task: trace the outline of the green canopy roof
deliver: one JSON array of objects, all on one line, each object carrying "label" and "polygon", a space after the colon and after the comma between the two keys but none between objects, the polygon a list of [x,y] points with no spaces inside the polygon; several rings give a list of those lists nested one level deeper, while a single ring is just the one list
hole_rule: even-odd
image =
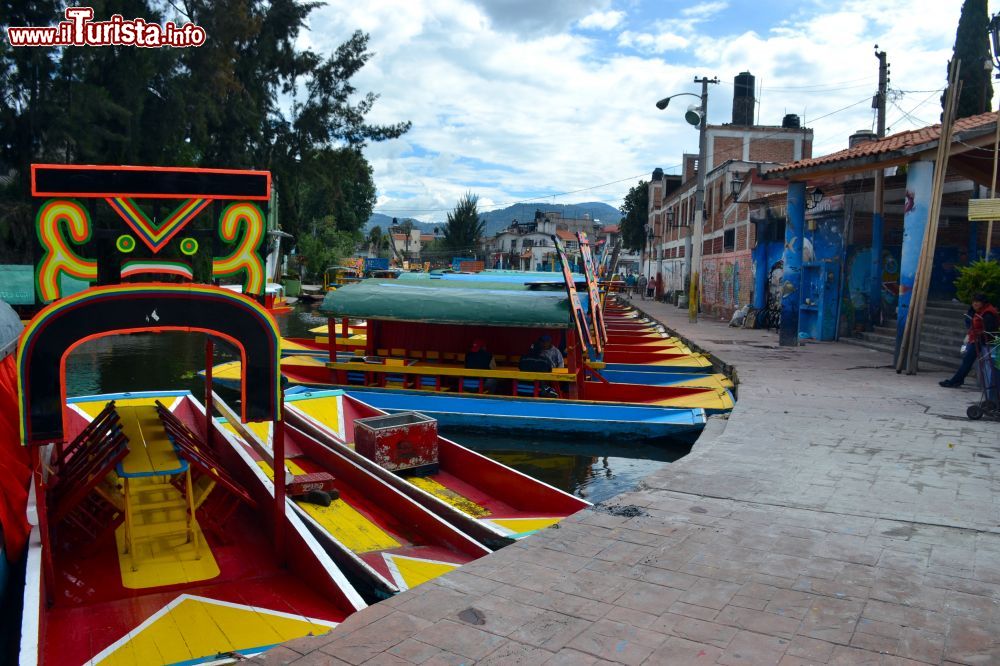
[{"label": "green canopy roof", "polygon": [[564,294],[504,289],[465,288],[435,284],[431,286],[416,285],[395,280],[367,280],[357,284],[344,286],[327,294],[318,311],[332,317],[421,322],[476,326],[551,328],[569,328],[571,324],[568,297]]}]

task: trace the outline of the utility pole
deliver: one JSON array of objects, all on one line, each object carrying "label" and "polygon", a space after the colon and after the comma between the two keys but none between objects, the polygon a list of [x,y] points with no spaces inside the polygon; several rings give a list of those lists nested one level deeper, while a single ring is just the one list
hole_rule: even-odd
[{"label": "utility pole", "polygon": [[[874,175],[874,198],[872,222],[872,240],[870,270],[871,274],[869,296],[869,317],[871,326],[881,324],[883,314],[881,309],[883,229],[884,199],[884,169],[877,169]],[[873,99],[872,106],[877,110],[877,139],[884,139],[886,127],[886,105],[889,76],[889,68],[886,51],[879,51],[876,43],[875,55],[879,62],[879,78],[878,91]]]},{"label": "utility pole", "polygon": [[689,321],[697,324],[700,299],[700,272],[701,268],[704,219],[704,194],[707,169],[707,118],[708,84],[719,84],[718,78],[696,77],[693,82],[702,84],[700,111],[699,138],[699,154],[696,185],[694,233],[693,240],[690,228],[687,238],[691,244],[685,247],[689,262],[690,289],[689,296]]}]

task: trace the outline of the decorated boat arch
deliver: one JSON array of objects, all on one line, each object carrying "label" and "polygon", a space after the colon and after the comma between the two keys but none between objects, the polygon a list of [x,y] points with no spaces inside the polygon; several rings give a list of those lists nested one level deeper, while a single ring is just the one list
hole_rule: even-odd
[{"label": "decorated boat arch", "polygon": [[[30,455],[35,502],[28,510],[32,531],[29,543],[20,663],[81,663],[108,659],[148,663],[196,663],[230,652],[255,653],[283,640],[324,631],[366,604],[300,520],[286,509],[285,484],[269,484],[255,463],[233,447],[213,417],[210,376],[203,405],[186,391],[150,391],[66,398],[65,358],[83,342],[112,335],[180,331],[207,334],[206,357],[210,361],[215,338],[233,345],[242,360],[242,420],[273,422],[275,467],[284,469],[284,423],[281,419],[280,337],[274,320],[261,303],[265,279],[261,249],[270,173],[213,169],[56,165],[33,165],[32,190],[37,199],[36,298],[45,305],[27,325],[20,338],[17,362],[21,437]],[[91,282],[92,287],[68,297],[61,289],[64,275]],[[209,283],[220,278],[240,279],[242,294]],[[215,632],[191,632],[198,621],[210,621]]]}]

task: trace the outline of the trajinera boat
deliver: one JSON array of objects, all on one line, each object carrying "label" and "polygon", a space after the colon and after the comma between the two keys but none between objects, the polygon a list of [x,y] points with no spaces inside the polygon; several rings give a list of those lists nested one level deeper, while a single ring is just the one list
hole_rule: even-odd
[{"label": "trajinera boat", "polygon": [[416,473],[391,472],[356,452],[356,442],[360,425],[386,415],[387,411],[378,409],[363,401],[374,394],[354,396],[339,390],[310,390],[296,386],[285,394],[285,414],[289,424],[373,474],[489,547],[496,548],[556,523],[562,519],[590,505],[587,501],[569,494],[464,447],[440,435],[436,435],[437,463],[433,468]]},{"label": "trajinera boat", "polygon": [[[66,398],[65,358],[82,342],[111,335],[171,331],[207,333],[206,358],[210,360],[215,336],[233,343],[242,358],[242,422],[275,422],[274,467],[284,469],[284,424],[281,418],[280,336],[273,317],[255,298],[264,300],[264,262],[259,250],[270,192],[269,172],[107,166],[32,165],[32,195],[38,198],[36,296],[44,305],[23,330],[18,346],[17,365],[20,435],[30,460],[32,494],[27,513],[31,528],[27,557],[19,664],[113,663],[147,664],[219,662],[251,655],[292,638],[323,633],[367,604],[295,512],[287,510],[285,483],[269,487],[264,471],[230,441],[212,417],[211,392],[204,406],[186,392],[160,391]],[[77,199],[111,207],[119,251],[85,257],[92,248],[76,242],[94,233],[89,211]],[[205,248],[198,263],[199,243],[183,231],[203,212],[218,234],[218,257]],[[193,281],[206,266],[214,277],[243,276],[242,294]],[[166,199],[178,208],[157,225],[134,199]],[[100,284],[71,295],[61,293],[60,278],[66,273]],[[141,241],[141,260],[129,259]],[[115,283],[127,270],[131,284]],[[167,274],[175,283],[158,282]]]},{"label": "trajinera boat", "polygon": [[[307,524],[335,561],[358,580],[358,590],[371,600],[382,599],[448,572],[491,551],[371,472],[363,463],[293,425],[285,428],[286,462],[286,487],[295,489],[295,478],[307,480],[288,500],[299,517]],[[228,421],[224,424],[236,446],[264,472],[269,486],[273,487],[273,430],[268,423],[244,425],[229,407],[217,397],[214,404]],[[421,423],[436,437],[436,426],[427,419]],[[421,433],[414,429],[407,433],[411,439],[419,439]],[[412,473],[427,473],[421,469],[412,469]]]}]

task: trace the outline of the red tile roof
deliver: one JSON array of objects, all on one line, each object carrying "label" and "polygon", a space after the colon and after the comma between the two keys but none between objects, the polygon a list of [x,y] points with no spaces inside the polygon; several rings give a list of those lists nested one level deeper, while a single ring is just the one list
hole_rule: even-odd
[{"label": "red tile roof", "polygon": [[[841,162],[864,157],[882,155],[931,143],[940,139],[941,124],[937,124],[928,127],[896,133],[879,140],[862,143],[850,148],[823,156],[793,162],[767,171],[769,175],[824,165],[831,165]],[[998,116],[996,111],[955,120],[954,133],[961,132],[991,125],[995,122]]]},{"label": "red tile roof", "polygon": [[608,234],[612,234],[619,233],[619,225],[608,225],[602,228],[602,233]]},{"label": "red tile roof", "polygon": [[569,231],[563,230],[557,230],[556,235],[560,238],[564,240],[571,241],[576,241],[577,239],[575,233]]}]

